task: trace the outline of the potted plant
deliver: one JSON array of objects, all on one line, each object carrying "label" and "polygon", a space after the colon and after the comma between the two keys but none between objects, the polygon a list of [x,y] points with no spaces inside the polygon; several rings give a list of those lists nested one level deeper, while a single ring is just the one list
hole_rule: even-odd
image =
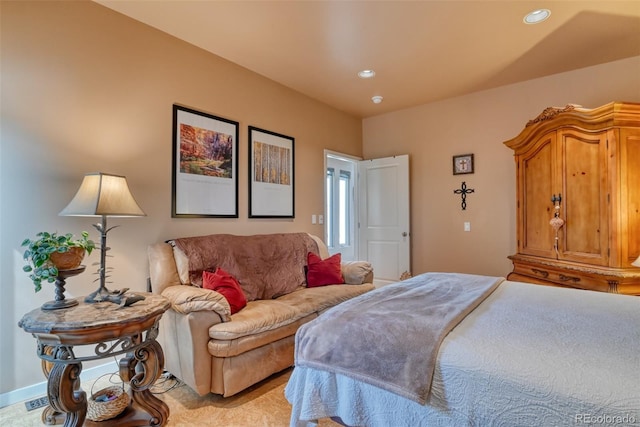
[{"label": "potted plant", "polygon": [[35,286],[35,292],[41,291],[41,283],[44,281],[51,283],[55,282],[57,276],[60,270],[70,270],[79,267],[84,257],[85,253],[90,254],[95,247],[94,241],[88,238],[89,234],[85,231],[83,231],[80,238],[76,239],[71,233],[60,235],[56,233],[42,232],[37,233],[37,239],[33,240],[27,238],[22,242],[21,246],[26,246],[23,257],[27,264],[22,269],[28,273]]}]

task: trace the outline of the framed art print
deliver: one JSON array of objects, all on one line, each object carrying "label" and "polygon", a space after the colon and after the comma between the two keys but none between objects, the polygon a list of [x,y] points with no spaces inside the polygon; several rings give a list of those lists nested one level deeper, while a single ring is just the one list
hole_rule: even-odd
[{"label": "framed art print", "polygon": [[172,218],[196,217],[219,217],[238,218],[238,146],[239,124],[240,123],[184,107],[173,105],[173,155],[172,178]]},{"label": "framed art print", "polygon": [[249,138],[249,218],[294,218],[294,138],[288,136],[250,126],[248,127]]},{"label": "framed art print", "polygon": [[459,155],[453,156],[453,175],[466,174],[470,174],[474,173],[474,154],[465,154],[463,155]]}]

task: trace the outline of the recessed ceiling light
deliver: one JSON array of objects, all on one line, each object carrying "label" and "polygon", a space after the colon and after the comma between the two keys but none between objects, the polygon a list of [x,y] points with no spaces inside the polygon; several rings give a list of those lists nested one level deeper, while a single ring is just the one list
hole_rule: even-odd
[{"label": "recessed ceiling light", "polygon": [[524,23],[529,24],[536,24],[541,22],[545,20],[550,16],[551,12],[547,9],[537,9],[527,14],[523,19]]},{"label": "recessed ceiling light", "polygon": [[378,104],[382,102],[383,98],[382,96],[376,95],[371,98],[373,103],[376,104]]},{"label": "recessed ceiling light", "polygon": [[363,70],[357,73],[360,78],[366,79],[371,78],[375,76],[375,71],[371,70]]}]

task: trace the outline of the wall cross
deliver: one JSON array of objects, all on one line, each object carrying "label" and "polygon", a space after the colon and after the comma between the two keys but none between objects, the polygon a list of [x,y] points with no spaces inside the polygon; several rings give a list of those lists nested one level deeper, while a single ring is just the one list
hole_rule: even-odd
[{"label": "wall cross", "polygon": [[466,185],[466,182],[462,181],[461,188],[459,189],[454,190],[455,195],[456,194],[460,194],[461,196],[461,206],[462,210],[466,210],[466,195],[472,193],[474,193],[475,189],[468,189]]}]

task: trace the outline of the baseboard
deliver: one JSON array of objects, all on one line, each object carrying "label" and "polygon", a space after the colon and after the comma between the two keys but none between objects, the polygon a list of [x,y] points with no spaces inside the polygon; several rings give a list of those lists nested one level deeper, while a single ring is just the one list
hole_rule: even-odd
[{"label": "baseboard", "polygon": [[[8,392],[0,394],[0,409],[10,405],[47,395],[47,381],[42,382]],[[101,376],[109,373],[118,372],[119,368],[116,362],[112,360],[112,362],[86,369],[81,372],[81,381],[88,381],[96,379]]]}]

